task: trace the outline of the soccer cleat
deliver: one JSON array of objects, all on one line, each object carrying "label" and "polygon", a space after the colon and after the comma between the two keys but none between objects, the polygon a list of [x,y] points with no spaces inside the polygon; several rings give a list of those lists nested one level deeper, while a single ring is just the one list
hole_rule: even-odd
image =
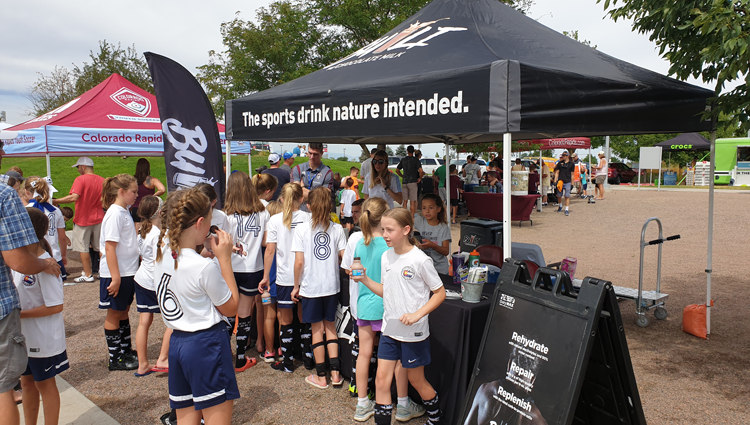
[{"label": "soccer cleat", "polygon": [[291,369],[285,365],[283,361],[278,361],[270,365],[272,369],[286,373],[293,373],[293,369]]},{"label": "soccer cleat", "polygon": [[399,404],[398,403],[396,407],[396,411],[395,420],[402,422],[406,422],[414,418],[420,417],[425,414],[425,408],[415,403],[409,398],[409,403],[406,407]]},{"label": "soccer cleat", "polygon": [[90,282],[94,282],[94,278],[92,274],[92,276],[87,276],[86,277],[85,272],[82,272],[80,277],[75,278],[74,281],[76,283]]},{"label": "soccer cleat", "polygon": [[138,359],[137,352],[133,350],[129,350],[124,353],[121,354],[121,358],[124,360],[132,361],[136,362],[136,365],[138,363]]},{"label": "soccer cleat", "polygon": [[354,416],[354,420],[360,422],[364,422],[374,415],[374,411],[375,403],[374,401],[367,399],[367,406],[363,406],[357,405]]},{"label": "soccer cleat", "polygon": [[569,210],[565,210],[565,216],[569,216]]},{"label": "soccer cleat", "polygon": [[274,363],[275,361],[275,356],[273,352],[265,351],[265,353],[261,355],[261,358],[267,363]]}]

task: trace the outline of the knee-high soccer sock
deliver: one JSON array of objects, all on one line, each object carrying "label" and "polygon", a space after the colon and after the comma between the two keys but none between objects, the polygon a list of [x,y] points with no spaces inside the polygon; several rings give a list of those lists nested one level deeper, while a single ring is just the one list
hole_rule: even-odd
[{"label": "knee-high soccer sock", "polygon": [[132,351],[131,338],[131,329],[129,319],[124,319],[126,320],[121,320],[119,324],[120,342],[121,353],[125,354]]},{"label": "knee-high soccer sock", "polygon": [[244,318],[240,317],[238,322],[236,338],[237,343],[236,360],[236,365],[235,367],[239,368],[245,365],[246,361],[245,356],[248,340],[248,336],[252,320],[252,316]]},{"label": "knee-high soccer sock", "polygon": [[439,399],[437,393],[436,393],[434,398],[430,400],[423,400],[424,407],[428,415],[428,420],[426,425],[433,425],[441,423],[441,419],[442,413],[439,408]]},{"label": "knee-high soccer sock", "polygon": [[302,352],[302,359],[304,364],[306,368],[310,370],[314,367],[315,363],[312,350],[312,334],[311,325],[303,323],[300,326],[300,340]]},{"label": "knee-high soccer sock", "polygon": [[352,362],[350,383],[349,388],[349,393],[351,397],[358,397],[358,393],[356,387],[356,366],[357,360],[359,353],[359,337],[356,335],[351,345]]},{"label": "knee-high soccer sock", "polygon": [[108,348],[109,356],[109,360],[110,364],[117,362],[121,357],[121,348],[120,344],[121,338],[119,329],[111,330],[105,329],[105,336]]},{"label": "knee-high soccer sock", "polygon": [[393,404],[384,405],[380,404],[376,404],[374,408],[374,416],[376,425],[390,425],[392,416]]},{"label": "knee-high soccer sock", "polygon": [[231,345],[231,339],[234,332],[234,328],[236,321],[236,317],[232,316],[234,317],[227,317],[228,325],[228,336],[230,343],[230,347]]},{"label": "knee-high soccer sock", "polygon": [[375,377],[377,373],[377,363],[378,345],[374,345],[369,367],[368,384],[368,394],[375,394]]},{"label": "knee-high soccer sock", "polygon": [[92,275],[99,272],[100,260],[100,253],[92,248],[89,248],[89,254],[91,259],[92,271]]},{"label": "knee-high soccer sock", "polygon": [[284,365],[291,369],[292,364],[293,360],[293,343],[294,339],[293,334],[293,325],[280,325],[280,345],[283,358],[282,359]]}]

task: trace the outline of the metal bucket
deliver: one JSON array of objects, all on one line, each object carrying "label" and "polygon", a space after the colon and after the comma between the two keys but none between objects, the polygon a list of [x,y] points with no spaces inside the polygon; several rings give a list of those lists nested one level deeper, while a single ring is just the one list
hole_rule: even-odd
[{"label": "metal bucket", "polygon": [[462,283],[461,287],[462,291],[462,297],[463,301],[471,303],[478,303],[481,299],[484,283],[471,283],[467,281],[467,282]]}]

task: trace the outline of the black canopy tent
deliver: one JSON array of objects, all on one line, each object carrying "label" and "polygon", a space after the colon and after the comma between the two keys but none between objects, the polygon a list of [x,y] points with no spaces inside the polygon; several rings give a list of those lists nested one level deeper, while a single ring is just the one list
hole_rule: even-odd
[{"label": "black canopy tent", "polygon": [[[375,144],[430,143],[441,142],[447,145],[504,141],[504,175],[510,175],[510,140],[580,136],[708,131],[713,129],[712,122],[700,119],[713,92],[653,72],[619,60],[554,31],[496,0],[435,0],[380,39],[345,58],[320,70],[282,85],[243,98],[226,101],[226,135],[229,140],[248,140]],[[504,235],[505,256],[510,258],[510,191],[505,190]]]},{"label": "black canopy tent", "polygon": [[707,139],[698,133],[683,133],[671,139],[657,143],[654,146],[660,147],[664,150],[669,151],[669,155],[668,170],[671,166],[671,151],[689,151],[710,150],[711,146],[711,142]]}]

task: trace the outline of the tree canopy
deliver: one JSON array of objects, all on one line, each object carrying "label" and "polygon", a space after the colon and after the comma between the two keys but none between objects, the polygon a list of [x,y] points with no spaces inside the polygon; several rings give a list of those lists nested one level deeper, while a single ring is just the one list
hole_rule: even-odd
[{"label": "tree canopy", "polygon": [[[613,20],[632,19],[634,31],[649,34],[650,40],[657,44],[660,54],[670,62],[669,74],[683,80],[689,77],[700,78],[705,82],[714,84],[716,96],[715,100],[714,117],[724,114],[731,116],[740,124],[739,133],[750,131],[750,95],[748,91],[750,59],[750,0],[716,0],[712,1],[698,0],[671,1],[655,0],[598,0]],[[744,82],[732,90],[724,93],[725,84],[737,80]]]},{"label": "tree canopy", "polygon": [[48,76],[38,72],[38,80],[30,86],[27,98],[31,101],[32,107],[28,112],[36,117],[46,112],[61,106],[79,96],[102,82],[113,73],[118,73],[139,87],[153,94],[153,86],[147,65],[137,52],[134,45],[123,49],[119,43],[115,46],[104,40],[99,42],[99,49],[98,53],[90,52],[91,63],[85,62],[80,66],[73,64],[72,72],[63,66],[56,66]]},{"label": "tree canopy", "polygon": [[[237,14],[234,20],[221,24],[221,31],[224,47],[224,51],[210,51],[208,63],[198,67],[198,79],[204,87],[218,117],[224,116],[224,101],[241,97],[282,84],[315,71],[340,59],[379,38],[426,5],[431,0],[277,0],[268,6],[257,10],[255,21],[245,21]],[[533,4],[533,0],[498,0],[526,13]]]}]

